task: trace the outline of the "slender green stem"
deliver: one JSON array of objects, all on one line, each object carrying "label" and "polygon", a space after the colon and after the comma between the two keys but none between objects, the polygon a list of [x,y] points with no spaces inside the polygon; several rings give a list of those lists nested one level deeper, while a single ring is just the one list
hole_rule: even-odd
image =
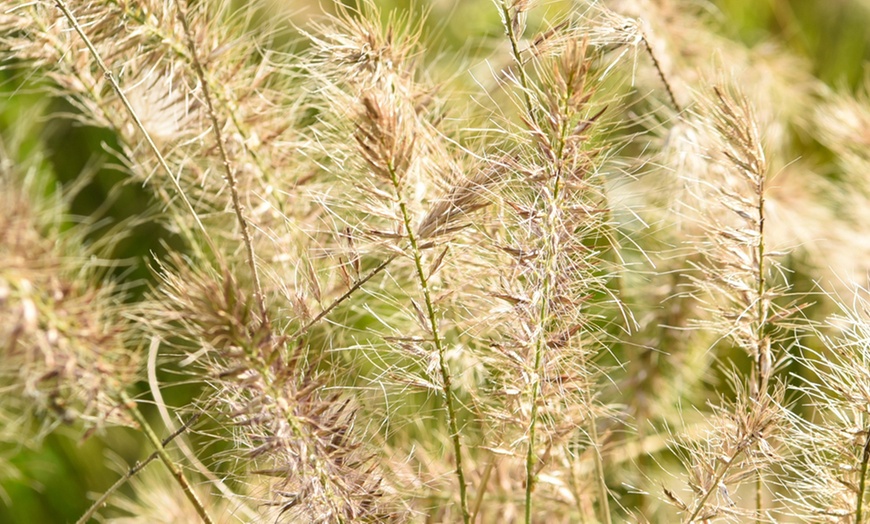
[{"label": "slender green stem", "polygon": [[861,471],[858,491],[856,495],[856,516],[855,520],[856,524],[861,524],[863,520],[863,512],[868,468],[868,464],[870,464],[870,432],[865,438],[865,443],[863,448],[863,452],[861,466]]},{"label": "slender green stem", "polygon": [[677,101],[670,83],[661,66],[645,34],[641,33],[641,39],[644,45],[656,71],[665,88],[667,94],[674,108],[678,113],[682,112],[683,108]]},{"label": "slender green stem", "polygon": [[512,53],[517,70],[518,79],[521,87],[526,107],[530,117],[535,118],[531,97],[528,90],[528,82],[524,68],[519,46],[519,35],[515,34],[513,23],[513,19],[506,1],[502,0],[501,4],[502,14],[502,19],[511,47]]},{"label": "slender green stem", "polygon": [[689,517],[684,521],[688,524],[694,522],[704,507],[711,494],[715,491],[731,467],[739,456],[747,446],[741,446],[732,454],[720,469],[710,486],[701,498],[696,504],[695,508]]},{"label": "slender green stem", "polygon": [[186,10],[180,1],[177,4],[177,15],[184,31],[193,66],[200,84],[220,156],[225,178],[230,188],[232,203],[240,228],[243,242],[246,249],[247,260],[253,281],[255,298],[259,307],[261,316],[260,321],[264,326],[269,324],[268,312],[257,266],[252,240],[250,235],[248,221],[244,214],[238,191],[238,186],[233,168],[226,150],[222,133],[222,127],[219,122],[212,98],[208,80],[201,62],[198,57],[196,45],[187,20]]},{"label": "slender green stem", "polygon": [[157,452],[153,452],[149,457],[142,461],[138,462],[127,471],[127,473],[120,478],[111,486],[96,500],[76,522],[76,524],[86,524],[108,500],[112,494],[159,456]]},{"label": "slender green stem", "polygon": [[[764,341],[764,330],[765,324],[764,319],[766,314],[763,297],[765,286],[764,268],[763,217],[763,196],[759,198],[760,229],[759,227],[758,268],[759,273],[758,282],[758,295],[756,299],[758,303],[758,322],[756,337],[760,342],[758,346],[758,360],[756,372],[757,376],[757,386],[758,392],[756,402],[760,402],[761,398],[767,395],[767,386],[769,379],[771,355],[769,355],[770,349]],[[760,524],[764,505],[763,501],[764,473],[760,468],[756,474],[755,491],[756,513],[756,522]]]},{"label": "slender green stem", "polygon": [[475,522],[479,514],[486,492],[486,488],[497,460],[497,456],[492,456],[487,464],[481,477],[471,514],[470,522]]},{"label": "slender green stem", "polygon": [[765,221],[764,206],[765,200],[764,196],[765,190],[764,173],[753,173],[757,180],[755,190],[757,196],[758,230],[758,244],[756,254],[757,259],[756,292],[756,331],[755,335],[757,342],[757,386],[759,398],[766,393],[769,376],[771,369],[771,362],[770,347],[765,341],[765,331],[768,314],[768,308],[765,298],[766,290],[764,228]]},{"label": "slender green stem", "polygon": [[419,247],[410,216],[402,194],[398,176],[394,166],[390,164],[388,169],[399,203],[405,228],[407,233],[413,256],[417,275],[423,294],[434,345],[438,355],[439,365],[442,382],[442,387],[447,409],[447,421],[456,462],[456,475],[459,486],[460,506],[464,524],[470,524],[470,517],[467,501],[467,488],[462,463],[462,455],[461,442],[456,413],[455,402],[452,390],[452,379],[445,355],[445,349],[438,324],[436,312],[431,296],[422,261],[422,253]]},{"label": "slender green stem", "polygon": [[290,340],[295,340],[301,337],[339,305],[350,297],[372,278],[384,270],[398,255],[392,255],[364,276],[355,282],[344,294],[337,298],[326,307],[322,309],[320,313],[294,333]]},{"label": "slender green stem", "polygon": [[[599,445],[599,438],[597,426],[597,420],[593,413],[589,418],[589,425],[588,430],[593,451],[593,460],[595,469],[597,486],[599,493],[599,509],[601,516],[601,521],[605,524],[611,524],[612,521],[609,506],[609,492],[605,482],[604,464]],[[584,392],[587,402],[591,403],[592,395],[587,384],[584,388]]]},{"label": "slender green stem", "polygon": [[[756,178],[756,186],[758,221],[758,243],[756,256],[758,261],[757,274],[756,318],[757,362],[757,402],[769,394],[767,390],[772,366],[772,358],[770,344],[765,339],[765,334],[768,315],[768,307],[765,298],[766,290],[764,229],[765,221],[764,207],[765,199],[765,172],[753,173]],[[756,488],[755,492],[756,504],[756,522],[761,523],[764,502],[763,498],[764,478],[763,470],[759,469],[756,476]]]},{"label": "slender green stem", "polygon": [[[529,430],[525,469],[526,469],[525,504],[525,523],[530,524],[532,520],[532,495],[536,478],[536,473],[535,469],[537,456],[535,451],[536,429],[536,424],[538,413],[537,407],[540,387],[540,374],[539,370],[541,363],[545,344],[543,335],[538,340],[535,351],[535,360],[534,373],[532,379],[532,387],[531,408]],[[544,287],[545,296],[548,296],[548,280],[550,279],[545,278]],[[546,308],[542,307],[541,312],[543,318],[546,314]]]},{"label": "slender green stem", "polygon": [[[526,462],[525,510],[524,515],[526,524],[530,524],[532,520],[532,496],[536,479],[537,454],[535,449],[538,412],[538,402],[541,390],[541,383],[543,359],[547,349],[546,328],[550,320],[550,309],[549,304],[555,268],[555,251],[556,247],[552,245],[555,241],[556,236],[554,232],[554,212],[547,213],[546,228],[544,235],[547,246],[545,253],[546,260],[542,285],[538,323],[539,328],[535,348],[534,365],[532,377],[531,407]],[[548,203],[552,206],[558,193],[558,179],[555,184],[554,200]]]},{"label": "slender green stem", "polygon": [[762,521],[761,516],[764,508],[763,499],[763,488],[764,484],[763,471],[759,470],[756,472],[755,493],[756,510],[755,517],[755,521],[760,524]]},{"label": "slender green stem", "polygon": [[[113,493],[154,460],[159,457],[159,453],[156,451],[144,460],[136,463],[120,478],[98,498],[78,520],[76,524],[85,524],[98,510],[103,505],[104,505]],[[164,447],[192,426],[200,417],[202,413],[196,413],[180,427],[167,437],[160,442]]]},{"label": "slender green stem", "polygon": [[121,399],[130,413],[140,426],[143,433],[154,447],[159,457],[180,486],[186,497],[194,507],[204,523],[209,524],[213,524],[213,521],[184,475],[183,471],[177,466],[166,450],[161,440],[156,434],[138,408],[136,402],[129,397],[125,392],[121,392]]}]

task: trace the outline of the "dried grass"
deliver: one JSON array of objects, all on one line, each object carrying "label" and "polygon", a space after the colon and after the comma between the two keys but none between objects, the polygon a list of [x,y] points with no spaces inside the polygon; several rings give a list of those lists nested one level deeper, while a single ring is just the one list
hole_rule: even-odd
[{"label": "dried grass", "polygon": [[[0,52],[19,72],[38,71],[46,80],[30,87],[71,102],[78,123],[110,130],[118,139],[117,162],[161,204],[155,215],[184,245],[150,261],[155,278],[144,297],[132,296],[95,261],[103,229],[71,224],[64,190],[46,190],[14,149],[1,150],[0,283],[0,420],[18,421],[36,436],[67,424],[89,437],[126,425],[151,443],[176,484],[137,464],[81,518],[104,512],[107,519],[305,522],[699,522],[868,521],[867,330],[866,284],[849,281],[870,269],[866,237],[868,101],[823,87],[799,58],[761,46],[751,50],[712,31],[710,19],[684,2],[608,2],[558,9],[526,0],[494,2],[505,34],[487,39],[490,55],[468,50],[461,70],[449,70],[420,17],[380,12],[375,1],[339,8],[298,30],[298,41],[286,43],[280,20],[266,20],[266,5],[225,2],[0,2]],[[822,177],[813,159],[798,159],[796,128],[825,148],[842,177]],[[160,392],[189,384],[197,391],[179,410],[192,422],[176,431]],[[139,409],[151,400],[164,412],[165,439]],[[172,370],[176,377],[157,379],[157,368]],[[138,382],[147,383],[151,395],[136,395]],[[2,442],[27,438],[0,432]],[[838,317],[824,314],[843,301]],[[126,481],[133,491],[114,493]]]}]

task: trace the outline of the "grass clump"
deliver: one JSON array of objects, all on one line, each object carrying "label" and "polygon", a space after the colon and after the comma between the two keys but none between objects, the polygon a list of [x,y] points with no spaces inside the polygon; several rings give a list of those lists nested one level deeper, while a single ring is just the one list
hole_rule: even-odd
[{"label": "grass clump", "polygon": [[[49,505],[53,520],[253,522],[713,522],[868,521],[866,398],[866,224],[867,96],[823,84],[791,35],[752,47],[732,39],[720,20],[689,2],[479,2],[400,7],[370,1],[298,6],[319,12],[310,18],[272,2],[39,1],[22,4],[0,0],[0,51],[12,86],[3,115],[47,96],[31,118],[0,127],[0,198],[7,212],[0,216],[0,377],[2,520],[30,511],[13,492],[45,497],[25,456],[72,439],[89,443],[99,456],[64,452],[89,481],[66,510]],[[62,118],[78,133],[109,133],[115,140],[83,154],[94,160],[77,181],[61,184],[53,174],[72,152],[48,146]],[[141,260],[118,260],[110,246],[137,241],[136,224],[157,221],[173,239]],[[105,202],[77,216],[82,192],[97,190],[103,169],[124,170],[128,182],[103,188]],[[122,187],[153,203],[145,215],[122,219],[107,213]],[[461,28],[473,31],[461,42],[440,39]],[[451,22],[479,9],[478,24]],[[151,273],[145,282],[130,277],[143,264]]]}]

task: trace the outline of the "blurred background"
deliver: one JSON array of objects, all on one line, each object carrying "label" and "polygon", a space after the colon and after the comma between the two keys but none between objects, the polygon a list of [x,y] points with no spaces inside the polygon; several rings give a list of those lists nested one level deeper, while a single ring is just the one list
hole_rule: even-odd
[{"label": "blurred background", "polygon": [[[118,149],[111,131],[83,126],[68,116],[77,110],[63,99],[47,97],[34,87],[52,83],[48,71],[3,62],[0,66],[0,139],[6,157],[21,169],[31,170],[57,183],[44,185],[49,192],[78,185],[70,208],[70,223],[99,215],[99,222],[90,229],[91,241],[132,217],[143,215],[154,204],[151,193],[134,184],[121,184],[126,176],[107,152]],[[91,503],[93,493],[103,492],[128,466],[147,454],[147,446],[135,432],[116,428],[85,438],[72,428],[60,427],[37,442],[22,444],[0,438],[0,501],[0,523],[36,524],[75,521]],[[809,63],[814,76],[837,91],[864,97],[870,76],[870,0],[719,0],[710,2],[696,1],[697,8],[706,12],[713,31],[750,49],[774,44]],[[497,9],[490,0],[439,0],[425,1],[383,0],[378,2],[385,15],[393,12],[422,21],[427,59],[433,66],[449,68],[455,56],[487,58],[493,51],[490,42],[503,32]],[[112,275],[129,290],[128,299],[135,302],[153,276],[147,265],[153,254],[161,254],[179,243],[173,234],[155,223],[135,222],[125,235],[104,250],[113,261]],[[301,45],[300,31],[332,7],[327,0],[265,0],[262,17],[286,17],[286,29],[274,40],[277,50],[292,51]],[[167,404],[180,404],[196,392],[180,384],[166,389]],[[546,17],[548,12],[571,8],[571,1],[543,1],[533,16]],[[817,141],[805,140],[801,155],[823,159],[830,153]],[[14,424],[27,423],[39,426],[40,421],[5,421],[4,433],[18,431]],[[171,374],[160,378],[171,382]],[[255,19],[250,30],[257,31]]]}]

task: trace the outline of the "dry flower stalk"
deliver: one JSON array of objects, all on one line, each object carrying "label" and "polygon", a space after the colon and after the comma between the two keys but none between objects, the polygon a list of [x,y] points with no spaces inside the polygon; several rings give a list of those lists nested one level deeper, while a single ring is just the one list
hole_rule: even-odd
[{"label": "dry flower stalk", "polygon": [[[527,282],[528,289],[502,292],[502,296],[524,296],[529,298],[517,302],[520,323],[524,329],[516,334],[508,347],[527,347],[526,392],[529,408],[525,463],[525,523],[533,521],[533,495],[537,479],[554,447],[569,446],[561,441],[570,436],[578,425],[585,427],[594,465],[600,521],[611,521],[597,426],[597,413],[592,386],[594,344],[582,338],[594,339],[585,308],[587,299],[602,287],[602,282],[594,276],[600,253],[585,244],[604,230],[607,214],[606,199],[595,179],[597,148],[588,146],[591,130],[606,108],[591,112],[589,108],[595,89],[592,74],[595,58],[586,40],[569,40],[552,56],[533,61],[539,85],[532,84],[517,42],[524,30],[524,2],[510,6],[502,1],[502,19],[514,56],[517,86],[526,109],[523,122],[531,139],[533,163],[516,165],[529,192],[530,201],[507,202],[517,211],[529,245],[512,246],[511,251],[521,254],[514,262],[519,279]],[[543,442],[539,442],[542,416],[552,421]],[[567,404],[562,413],[558,406],[563,402]]]},{"label": "dry flower stalk", "polygon": [[[729,513],[730,497],[725,497],[727,503],[711,502],[714,491],[735,492],[740,483],[747,480],[750,470],[755,476],[755,511],[752,517],[760,522],[765,516],[764,475],[779,444],[772,436],[781,430],[783,415],[778,412],[782,399],[782,385],[772,383],[773,374],[787,356],[775,353],[787,319],[806,306],[780,307],[776,302],[788,291],[774,283],[780,269],[776,257],[783,254],[766,251],[765,208],[768,166],[755,116],[745,97],[729,95],[722,87],[714,86],[712,98],[704,106],[704,121],[712,128],[711,143],[714,173],[720,177],[708,180],[713,189],[709,198],[715,198],[721,206],[708,212],[706,229],[709,246],[705,253],[706,261],[699,264],[700,276],[693,277],[701,299],[711,308],[712,320],[698,323],[720,334],[750,356],[753,366],[745,387],[732,377],[737,395],[734,406],[735,416],[747,416],[733,430],[733,435],[724,423],[716,430],[720,436],[711,436],[706,452],[694,452],[691,458],[696,477],[689,482],[697,496],[692,505],[681,507],[687,513],[686,522],[709,519],[717,515]],[[751,469],[736,464],[751,462]],[[716,457],[730,457],[723,461]]]}]

